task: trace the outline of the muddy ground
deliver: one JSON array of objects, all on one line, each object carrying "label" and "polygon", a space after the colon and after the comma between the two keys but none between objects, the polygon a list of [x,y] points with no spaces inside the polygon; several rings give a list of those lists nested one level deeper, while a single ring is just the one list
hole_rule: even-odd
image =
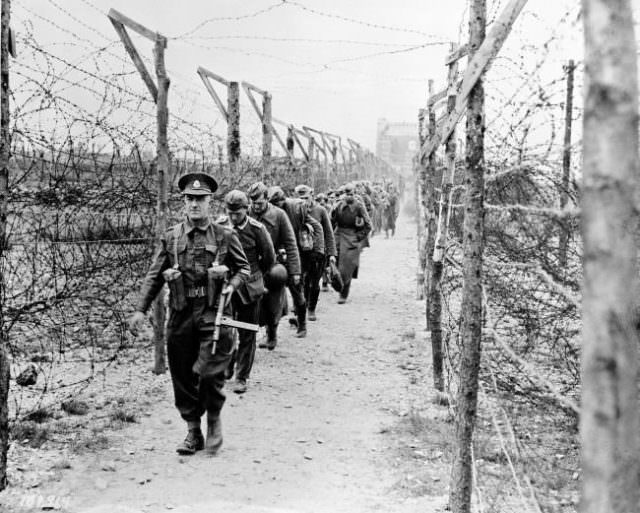
[{"label": "muddy ground", "polygon": [[39,448],[30,447],[28,439],[13,444],[10,454],[10,487],[0,495],[0,509],[4,511],[135,512],[342,512],[427,513],[445,510],[449,469],[448,447],[453,427],[447,406],[437,406],[431,385],[430,353],[424,328],[424,303],[415,299],[416,244],[415,225],[401,218],[395,238],[374,237],[362,257],[360,277],[353,284],[351,297],[345,305],[337,305],[335,292],[322,292],[315,322],[310,322],[307,339],[297,339],[285,320],[280,329],[280,343],[273,353],[259,348],[248,392],[241,397],[228,390],[223,416],[224,446],[216,458],[200,453],[192,457],[178,457],[174,448],[187,432],[175,409],[168,375],[156,376],[151,373],[152,354],[148,339],[137,339],[134,346],[77,397],[89,406],[87,413],[76,416],[60,410],[42,427],[53,432]]}]

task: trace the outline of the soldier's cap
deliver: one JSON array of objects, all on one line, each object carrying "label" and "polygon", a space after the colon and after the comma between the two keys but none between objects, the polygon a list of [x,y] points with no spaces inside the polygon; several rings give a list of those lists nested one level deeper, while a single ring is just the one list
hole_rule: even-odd
[{"label": "soldier's cap", "polygon": [[300,184],[295,187],[294,191],[298,197],[308,197],[308,196],[313,194],[313,189],[309,186],[304,184]]},{"label": "soldier's cap", "polygon": [[284,192],[281,187],[277,186],[273,186],[268,188],[268,201],[273,204],[282,201],[286,199],[286,196]]},{"label": "soldier's cap", "polygon": [[258,199],[263,196],[267,196],[268,189],[266,185],[262,182],[256,182],[250,186],[247,193],[249,197],[253,200]]},{"label": "soldier's cap", "polygon": [[318,193],[315,197],[315,199],[319,201],[321,200],[325,200],[328,198],[327,194],[323,193]]},{"label": "soldier's cap", "polygon": [[179,178],[178,185],[179,189],[183,195],[191,195],[195,196],[210,195],[217,190],[218,185],[215,179],[211,176],[205,173],[188,173]]},{"label": "soldier's cap", "polygon": [[226,208],[231,211],[237,211],[243,209],[247,209],[249,205],[249,201],[247,195],[243,192],[239,190],[232,190],[226,194],[224,199]]},{"label": "soldier's cap", "polygon": [[353,193],[355,189],[354,184],[352,183],[348,183],[343,186],[344,187],[343,192],[346,193]]}]

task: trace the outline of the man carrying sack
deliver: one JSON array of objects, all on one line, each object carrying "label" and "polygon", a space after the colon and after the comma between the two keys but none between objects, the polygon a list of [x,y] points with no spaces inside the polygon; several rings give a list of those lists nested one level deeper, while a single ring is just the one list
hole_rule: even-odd
[{"label": "man carrying sack", "polygon": [[[129,322],[130,331],[136,335],[153,300],[166,281],[170,289],[169,312],[166,335],[168,360],[177,408],[188,427],[187,438],[176,448],[179,454],[190,455],[204,448],[211,454],[216,454],[222,444],[220,413],[225,400],[224,388],[224,372],[228,365],[233,348],[231,328],[215,324],[219,303],[223,300],[225,313],[231,317],[230,297],[250,276],[250,267],[237,235],[231,230],[211,222],[209,218],[211,195],[218,188],[215,178],[203,173],[190,173],[181,177],[178,184],[184,198],[186,219],[166,231],[144,281],[136,310]],[[207,412],[207,436],[205,441],[200,428],[201,416]]]}]

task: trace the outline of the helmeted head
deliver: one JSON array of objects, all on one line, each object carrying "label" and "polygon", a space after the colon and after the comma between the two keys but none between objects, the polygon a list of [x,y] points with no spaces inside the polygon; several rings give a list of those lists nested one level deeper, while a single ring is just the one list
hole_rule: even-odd
[{"label": "helmeted head", "polygon": [[267,195],[268,195],[268,201],[272,204],[276,206],[281,207],[284,205],[286,198],[285,194],[281,187],[277,186],[269,187]]},{"label": "helmeted head", "polygon": [[210,202],[212,194],[216,191],[218,186],[216,180],[211,176],[205,173],[187,173],[180,178],[178,182],[179,189],[184,198],[186,214],[191,221],[199,221],[209,218]]},{"label": "helmeted head", "polygon": [[256,182],[250,186],[248,190],[248,194],[253,212],[260,214],[264,213],[267,209],[269,204],[267,195],[268,189],[266,185],[262,182]]},{"label": "helmeted head", "polygon": [[239,190],[233,190],[226,194],[224,199],[227,215],[234,226],[242,224],[246,218],[249,201],[247,195],[243,192]]}]

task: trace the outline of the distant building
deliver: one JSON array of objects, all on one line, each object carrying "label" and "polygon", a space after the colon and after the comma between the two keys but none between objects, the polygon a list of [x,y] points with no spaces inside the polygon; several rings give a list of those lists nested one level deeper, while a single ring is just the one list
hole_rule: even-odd
[{"label": "distant building", "polygon": [[412,160],[418,149],[419,144],[418,137],[418,128],[417,123],[407,122],[391,122],[383,118],[378,120],[377,127],[376,154],[380,158],[392,165],[397,171],[403,175],[408,176],[412,175]]}]

